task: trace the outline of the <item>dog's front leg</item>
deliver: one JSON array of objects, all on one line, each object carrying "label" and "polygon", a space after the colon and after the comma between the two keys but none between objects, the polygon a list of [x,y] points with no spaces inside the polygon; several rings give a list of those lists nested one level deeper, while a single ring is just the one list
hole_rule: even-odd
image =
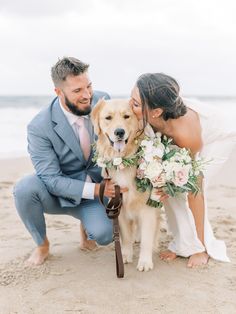
[{"label": "dog's front leg", "polygon": [[124,210],[122,209],[119,217],[119,221],[121,240],[121,247],[123,259],[124,264],[125,263],[132,263],[133,261],[133,245],[132,222],[125,217]]},{"label": "dog's front leg", "polygon": [[143,208],[140,214],[141,237],[140,250],[139,260],[138,262],[137,269],[140,271],[148,271],[152,269],[153,269],[153,263],[152,258],[153,248],[156,231],[157,225],[156,208],[148,207],[144,207],[146,208]]}]

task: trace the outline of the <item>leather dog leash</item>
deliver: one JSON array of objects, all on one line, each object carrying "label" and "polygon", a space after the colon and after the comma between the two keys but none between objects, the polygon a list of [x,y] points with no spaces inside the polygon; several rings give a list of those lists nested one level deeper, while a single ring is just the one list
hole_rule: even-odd
[{"label": "leather dog leash", "polygon": [[111,178],[106,178],[101,182],[99,192],[99,197],[100,201],[104,207],[105,207],[108,218],[113,220],[113,238],[115,245],[116,267],[116,273],[118,278],[123,278],[124,276],[124,267],[122,255],[121,250],[120,240],[119,233],[119,228],[118,217],[120,213],[120,209],[122,204],[122,195],[120,192],[120,186],[116,185],[115,186],[115,197],[111,198],[108,203],[109,204],[105,205],[104,200],[104,196],[105,186],[107,182]]}]

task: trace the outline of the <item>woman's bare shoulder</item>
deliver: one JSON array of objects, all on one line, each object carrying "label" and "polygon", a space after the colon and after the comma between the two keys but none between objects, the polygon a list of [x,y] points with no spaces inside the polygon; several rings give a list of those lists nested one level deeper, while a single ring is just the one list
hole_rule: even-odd
[{"label": "woman's bare shoulder", "polygon": [[175,131],[174,141],[178,146],[187,148],[191,150],[191,152],[195,154],[201,150],[203,143],[201,135],[201,127],[199,121],[195,118],[197,117],[190,116],[187,122],[188,123],[180,123],[178,127]]}]

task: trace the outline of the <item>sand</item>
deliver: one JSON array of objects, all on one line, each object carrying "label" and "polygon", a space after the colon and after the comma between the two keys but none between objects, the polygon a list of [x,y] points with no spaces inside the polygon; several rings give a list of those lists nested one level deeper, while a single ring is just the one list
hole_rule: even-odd
[{"label": "sand", "polygon": [[[12,189],[15,182],[24,175],[34,171],[28,158],[0,160],[0,220],[1,224],[0,233],[0,314],[86,313],[132,313],[144,314],[155,313],[236,313],[236,177],[235,173],[236,167],[234,163],[236,151],[217,178],[208,193],[209,215],[216,237],[225,240],[232,263],[223,263],[210,260],[208,265],[197,269],[187,269],[186,264],[187,260],[183,258],[178,258],[173,262],[163,262],[155,253],[154,258],[155,268],[152,272],[141,273],[136,270],[138,251],[138,246],[135,247],[135,257],[134,264],[125,266],[125,279],[117,279],[115,273],[115,263],[113,245],[102,247],[93,252],[86,252],[79,250],[79,222],[71,217],[63,216],[46,216],[47,223],[48,237],[51,243],[51,255],[44,265],[36,267],[25,266],[24,262],[34,247],[34,243],[18,217],[14,204],[12,194]],[[161,250],[166,247],[169,239],[163,226],[161,236]]]}]

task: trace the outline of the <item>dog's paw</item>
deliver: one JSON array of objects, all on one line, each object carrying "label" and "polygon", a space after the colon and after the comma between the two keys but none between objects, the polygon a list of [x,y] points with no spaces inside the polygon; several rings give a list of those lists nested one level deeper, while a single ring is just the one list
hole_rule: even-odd
[{"label": "dog's paw", "polygon": [[133,258],[132,254],[122,254],[123,258],[123,263],[125,264],[132,263],[133,262]]},{"label": "dog's paw", "polygon": [[153,262],[151,261],[141,260],[138,262],[137,269],[139,271],[145,271],[145,272],[153,269]]},{"label": "dog's paw", "polygon": [[126,246],[128,247],[124,246],[122,248],[122,255],[124,264],[131,263],[133,262],[133,251],[132,247]]},{"label": "dog's paw", "polygon": [[133,261],[133,248],[131,244],[125,245],[123,244],[121,247],[122,255],[123,259],[123,263],[125,264],[132,263]]}]

